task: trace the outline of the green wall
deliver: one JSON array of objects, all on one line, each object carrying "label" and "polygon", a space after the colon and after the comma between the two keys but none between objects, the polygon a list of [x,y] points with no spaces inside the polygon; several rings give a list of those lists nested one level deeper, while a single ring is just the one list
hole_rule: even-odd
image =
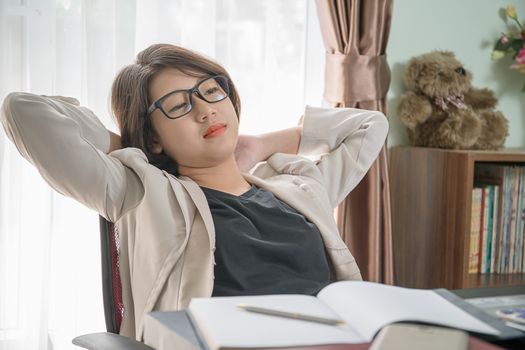
[{"label": "green wall", "polygon": [[437,49],[453,51],[466,68],[473,73],[473,85],[477,87],[485,87],[493,90],[499,100],[498,109],[502,111],[509,121],[509,135],[506,141],[505,147],[525,147],[525,93],[520,92],[522,86],[525,82],[525,75],[508,68],[511,60],[507,57],[499,61],[491,61],[490,56],[494,42],[507,27],[499,15],[500,9],[514,3],[520,20],[525,22],[525,0],[508,1],[494,0],[394,0],[393,18],[387,52],[392,78],[388,100],[388,113],[390,121],[389,147],[408,143],[406,132],[397,115],[397,108],[400,97],[405,90],[402,78],[406,64],[411,57]]}]

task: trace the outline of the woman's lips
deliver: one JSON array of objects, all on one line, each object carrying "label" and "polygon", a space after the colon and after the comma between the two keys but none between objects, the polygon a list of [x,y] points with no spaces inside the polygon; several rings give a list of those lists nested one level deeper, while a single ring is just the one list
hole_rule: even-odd
[{"label": "woman's lips", "polygon": [[219,125],[221,126],[213,127],[212,127],[210,131],[205,134],[204,138],[216,137],[222,135],[226,130],[226,126],[224,125]]}]

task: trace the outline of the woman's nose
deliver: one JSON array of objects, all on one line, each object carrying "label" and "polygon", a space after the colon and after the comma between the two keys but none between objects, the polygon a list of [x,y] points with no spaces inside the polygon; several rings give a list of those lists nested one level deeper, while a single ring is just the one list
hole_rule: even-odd
[{"label": "woman's nose", "polygon": [[214,110],[213,105],[199,98],[194,98],[193,101],[193,108],[198,122],[203,122],[207,120],[209,118],[214,118],[216,113],[215,108]]}]

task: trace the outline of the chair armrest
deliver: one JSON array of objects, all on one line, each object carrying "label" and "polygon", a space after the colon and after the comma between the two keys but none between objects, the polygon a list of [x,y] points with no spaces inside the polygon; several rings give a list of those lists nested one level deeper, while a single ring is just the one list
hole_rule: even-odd
[{"label": "chair armrest", "polygon": [[75,337],[72,341],[73,344],[90,350],[154,350],[153,348],[141,342],[139,342],[134,339],[120,335],[111,333],[92,333]]}]

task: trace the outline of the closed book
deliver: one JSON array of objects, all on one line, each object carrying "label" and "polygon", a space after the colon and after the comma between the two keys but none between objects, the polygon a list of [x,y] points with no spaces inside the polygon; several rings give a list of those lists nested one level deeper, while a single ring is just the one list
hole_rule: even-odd
[{"label": "closed book", "polygon": [[524,240],[524,228],[525,212],[524,214],[525,206],[525,167],[521,166],[520,165],[518,174],[519,180],[518,201],[517,222],[517,226],[516,230],[517,234],[516,259],[516,272],[520,273],[523,272],[522,263],[523,258]]},{"label": "closed book", "polygon": [[509,273],[508,264],[510,233],[512,210],[512,181],[511,167],[505,166],[504,169],[503,192],[503,206],[501,227],[500,246],[499,262],[499,266],[498,273]]},{"label": "closed book", "polygon": [[521,207],[521,213],[520,211],[519,216],[521,223],[522,246],[521,255],[521,272],[525,272],[525,167],[521,167],[521,182],[523,185],[522,189],[520,193],[522,206]]},{"label": "closed book", "polygon": [[499,231],[500,229],[499,221],[501,217],[501,190],[500,192],[501,187],[498,185],[494,185],[494,200],[493,209],[492,232],[491,244],[490,267],[490,272],[493,273],[497,272],[496,268],[497,264],[498,256],[498,245],[500,233]]},{"label": "closed book", "polygon": [[477,187],[473,189],[472,194],[471,217],[470,235],[469,252],[469,273],[477,273],[479,265],[479,250],[480,246],[479,243],[481,227],[480,228],[481,218],[482,190],[481,188]]},{"label": "closed book", "polygon": [[490,185],[487,187],[488,191],[488,201],[487,220],[487,224],[484,230],[484,240],[485,244],[484,251],[484,262],[483,266],[482,273],[490,273],[491,252],[492,242],[493,219],[494,203],[495,185]]},{"label": "closed book", "polygon": [[508,253],[508,272],[512,273],[516,272],[516,245],[517,231],[516,233],[517,215],[518,195],[519,179],[517,173],[518,167],[511,167],[511,181],[512,185],[511,190],[511,202],[512,200],[511,209],[509,241],[508,246],[509,246]]},{"label": "closed book", "polygon": [[482,203],[481,207],[480,234],[479,242],[480,247],[480,251],[478,265],[478,272],[485,273],[486,267],[487,245],[487,234],[489,219],[489,187],[485,185],[482,189]]}]

